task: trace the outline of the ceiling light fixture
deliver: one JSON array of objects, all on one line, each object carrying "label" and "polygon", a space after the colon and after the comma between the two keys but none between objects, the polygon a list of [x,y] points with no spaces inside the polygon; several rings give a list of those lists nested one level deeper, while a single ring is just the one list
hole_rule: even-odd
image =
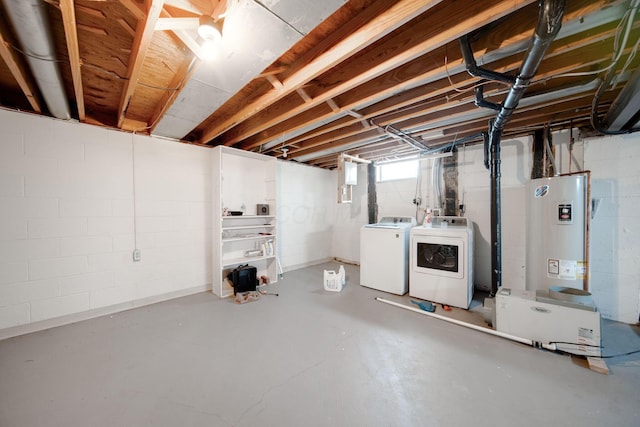
[{"label": "ceiling light fixture", "polygon": [[210,16],[206,15],[202,15],[199,19],[198,34],[203,40],[201,46],[200,58],[207,61],[210,61],[214,59],[220,43],[222,35],[222,26],[220,22],[216,21]]},{"label": "ceiling light fixture", "polygon": [[215,41],[221,39],[222,35],[222,30],[221,25],[217,22],[210,16],[202,15],[199,19],[198,33],[200,37],[206,41],[207,40]]}]

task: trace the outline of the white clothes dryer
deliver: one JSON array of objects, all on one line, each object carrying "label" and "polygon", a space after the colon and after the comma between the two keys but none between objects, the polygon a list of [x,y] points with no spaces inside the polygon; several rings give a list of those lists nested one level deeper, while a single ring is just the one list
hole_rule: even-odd
[{"label": "white clothes dryer", "polygon": [[410,279],[409,292],[410,296],[437,303],[468,309],[472,300],[474,287],[473,280],[473,233],[472,222],[465,218],[441,216],[433,218],[431,227],[420,226],[414,227],[411,231]]},{"label": "white clothes dryer", "polygon": [[408,291],[409,271],[409,232],[416,224],[414,217],[383,217],[378,223],[365,225],[361,228],[360,249],[360,285],[367,287],[403,296]]}]

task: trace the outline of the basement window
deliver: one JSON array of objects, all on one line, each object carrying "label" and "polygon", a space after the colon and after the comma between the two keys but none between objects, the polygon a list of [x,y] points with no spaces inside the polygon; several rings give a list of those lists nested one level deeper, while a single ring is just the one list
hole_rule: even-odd
[{"label": "basement window", "polygon": [[401,161],[380,164],[376,165],[376,181],[381,182],[404,179],[416,178],[418,172],[419,160],[417,159]]}]

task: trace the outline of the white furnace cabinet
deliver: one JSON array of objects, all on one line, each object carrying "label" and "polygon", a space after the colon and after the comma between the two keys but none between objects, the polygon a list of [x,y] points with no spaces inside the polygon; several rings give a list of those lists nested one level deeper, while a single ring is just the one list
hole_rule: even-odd
[{"label": "white furnace cabinet", "polygon": [[[246,264],[257,267],[257,277],[266,276],[271,284],[277,281],[277,254],[276,199],[277,185],[276,181],[277,167],[275,158],[255,153],[223,146],[218,146],[212,149],[212,250],[212,293],[223,298],[233,295],[233,289],[225,279],[228,273],[239,265]],[[243,215],[230,215],[231,212]]]}]

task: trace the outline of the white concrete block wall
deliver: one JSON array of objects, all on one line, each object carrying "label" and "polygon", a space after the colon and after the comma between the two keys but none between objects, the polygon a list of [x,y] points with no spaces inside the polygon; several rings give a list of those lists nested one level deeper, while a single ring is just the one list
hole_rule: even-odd
[{"label": "white concrete block wall", "polygon": [[590,260],[590,289],[603,317],[630,323],[640,322],[640,135],[630,135],[586,139],[583,144],[585,169],[591,170],[592,198],[597,200],[599,206],[591,223]]},{"label": "white concrete block wall", "polygon": [[280,160],[277,164],[278,196],[277,218],[279,258],[284,271],[290,270],[327,261],[332,257],[332,241],[335,219],[336,191],[336,172]]},{"label": "white concrete block wall", "polygon": [[[529,180],[532,162],[530,137],[521,139],[505,140],[501,142],[501,183],[502,257],[502,286],[518,289],[525,289],[526,235],[526,213],[525,186]],[[461,201],[465,206],[465,216],[474,221],[474,281],[477,288],[487,290],[491,289],[491,254],[490,173],[484,166],[484,153],[481,144],[470,147],[459,147],[459,190]]]},{"label": "white concrete block wall", "polygon": [[332,252],[333,257],[350,262],[360,263],[360,234],[362,226],[368,223],[368,197],[367,195],[368,181],[367,164],[358,164],[358,170],[357,185],[352,188],[352,203],[337,204],[337,200],[338,194],[337,181],[338,176],[337,171],[334,172],[333,185],[330,192],[334,206],[336,206],[336,217],[333,232]]},{"label": "white concrete block wall", "polygon": [[[144,136],[140,136],[25,114],[0,110],[0,218],[0,329],[67,316],[71,316],[117,305],[119,309],[177,294],[204,290],[210,281],[211,175],[208,149]],[[142,261],[134,263],[131,254],[136,245],[142,252]]]}]

